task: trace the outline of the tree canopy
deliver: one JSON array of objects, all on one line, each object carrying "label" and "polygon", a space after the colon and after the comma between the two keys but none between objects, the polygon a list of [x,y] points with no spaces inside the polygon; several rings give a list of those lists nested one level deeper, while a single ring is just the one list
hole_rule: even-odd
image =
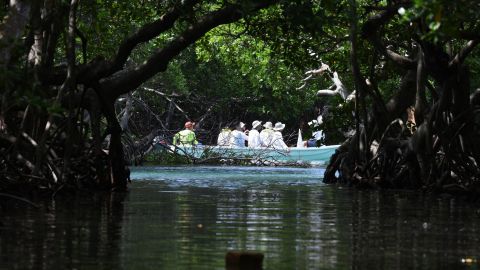
[{"label": "tree canopy", "polygon": [[[125,144],[149,145],[154,137],[178,129],[185,120],[196,120],[209,132],[204,139],[209,143],[222,126],[237,120],[252,121],[256,119],[286,122],[292,132],[327,109],[329,114],[323,127],[336,143],[346,140],[338,154],[334,156],[325,177],[327,182],[350,181],[372,185],[441,185],[469,185],[478,174],[479,149],[475,142],[478,137],[478,96],[480,61],[477,47],[480,37],[477,1],[417,0],[382,0],[210,1],[188,0],[181,1],[45,0],[39,1],[11,0],[0,9],[3,20],[0,26],[0,78],[2,82],[0,112],[0,153],[5,157],[0,164],[0,170],[8,173],[8,184],[27,178],[55,188],[67,182],[77,185],[95,185],[125,189],[128,177],[125,159]],[[335,78],[355,99],[349,102],[339,97],[325,96],[317,90],[327,89]],[[417,131],[406,133],[407,110],[411,106]],[[408,174],[408,169],[421,175],[422,181]],[[317,70],[323,63],[331,67],[325,71]],[[344,135],[350,128],[355,131],[353,136]]]}]

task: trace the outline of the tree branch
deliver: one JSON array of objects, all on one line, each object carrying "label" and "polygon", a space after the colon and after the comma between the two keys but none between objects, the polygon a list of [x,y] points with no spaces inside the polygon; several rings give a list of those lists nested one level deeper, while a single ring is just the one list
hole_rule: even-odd
[{"label": "tree branch", "polygon": [[424,55],[423,50],[420,45],[419,47],[417,64],[416,83],[416,87],[415,110],[415,116],[416,122],[419,126],[423,122],[424,118],[425,111],[428,107],[425,90],[427,77],[426,77]]},{"label": "tree branch", "polygon": [[397,13],[398,8],[401,6],[409,5],[412,3],[403,3],[401,4],[395,5],[385,9],[385,10],[380,13],[375,15],[368,20],[362,27],[362,38],[365,38],[371,41],[377,51],[398,65],[404,68],[408,69],[412,69],[416,68],[415,61],[386,48],[386,47],[381,41],[378,35],[381,27],[389,22]]},{"label": "tree branch", "polygon": [[480,38],[479,38],[472,40],[468,41],[465,47],[461,49],[459,53],[450,61],[449,66],[450,67],[455,66],[453,65],[458,65],[463,63],[465,59],[473,50],[479,43],[480,42]]},{"label": "tree branch", "polygon": [[416,70],[409,70],[403,78],[400,84],[399,89],[395,94],[388,102],[386,105],[388,114],[387,116],[392,119],[399,117],[405,110],[405,109],[413,104],[415,100],[416,88]]},{"label": "tree branch", "polygon": [[87,45],[88,41],[85,35],[76,27],[75,29],[75,33],[80,39],[82,44],[82,48],[83,64],[86,64],[87,58]]},{"label": "tree branch", "polygon": [[[78,74],[77,78],[79,82],[85,82],[87,83],[105,78],[123,69],[126,62],[131,53],[136,46],[141,43],[147,42],[173,27],[175,22],[179,19],[185,9],[193,6],[200,1],[196,0],[187,0],[181,5],[176,5],[155,21],[144,25],[133,34],[122,41],[116,54],[112,59],[108,60],[101,58],[93,59],[90,63],[80,66],[78,70]],[[54,76],[48,76],[50,80],[44,80],[44,83],[57,84],[59,77],[64,76],[63,72]]]},{"label": "tree branch", "polygon": [[119,47],[116,55],[110,63],[107,69],[102,72],[101,77],[106,77],[122,69],[125,63],[133,50],[138,44],[146,42],[156,37],[165,31],[171,28],[186,8],[189,8],[199,2],[198,0],[190,0],[186,1],[185,0],[183,5],[177,5],[171,9],[157,20],[151,23],[145,25],[123,41]]},{"label": "tree branch", "polygon": [[0,67],[7,67],[11,60],[12,54],[16,46],[22,35],[29,20],[30,16],[30,11],[31,5],[30,1],[22,0],[17,0],[15,1],[10,1],[10,5],[8,13],[5,17],[0,25],[0,44],[2,49],[0,51]]},{"label": "tree branch", "polygon": [[[164,47],[155,53],[141,65],[133,69],[120,72],[117,75],[107,79],[100,84],[107,97],[114,100],[119,96],[133,90],[157,73],[166,70],[169,62],[191,44],[202,37],[206,33],[210,30],[220,25],[230,23],[238,20],[245,15],[245,9],[238,5],[229,5],[221,9],[207,14],[195,24],[191,26]],[[266,1],[259,3],[251,3],[251,11],[255,11],[269,6],[277,1]]]}]

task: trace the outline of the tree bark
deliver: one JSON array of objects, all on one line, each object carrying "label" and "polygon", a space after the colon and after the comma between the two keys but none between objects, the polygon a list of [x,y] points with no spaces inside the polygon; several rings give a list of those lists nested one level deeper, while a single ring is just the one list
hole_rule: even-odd
[{"label": "tree bark", "polygon": [[130,115],[133,105],[133,99],[131,93],[128,93],[126,96],[126,100],[124,112],[121,118],[120,122],[120,126],[123,131],[127,130],[130,117]]},{"label": "tree bark", "polygon": [[4,19],[3,17],[3,22],[0,26],[0,46],[3,48],[0,52],[0,68],[5,68],[9,65],[12,55],[12,50],[14,50],[16,46],[19,46],[21,36],[24,34],[25,28],[30,18],[31,1],[25,0],[10,0],[9,5],[9,9],[8,14]]},{"label": "tree bark", "polygon": [[372,44],[377,51],[396,64],[401,67],[407,69],[415,69],[415,61],[399,54],[387,48],[382,42],[379,36],[381,28],[391,20],[397,14],[398,8],[403,6],[408,7],[412,3],[401,3],[399,4],[390,6],[380,13],[374,16],[364,23],[362,27],[362,37],[368,39]]},{"label": "tree bark", "polygon": [[368,143],[366,139],[368,136],[360,131],[360,124],[359,122],[361,114],[361,119],[363,123],[365,132],[369,130],[368,124],[366,104],[366,86],[365,81],[360,71],[360,68],[358,62],[357,46],[358,41],[357,36],[357,11],[356,0],[350,0],[350,7],[351,9],[350,14],[351,18],[350,33],[350,41],[351,45],[350,58],[355,85],[356,93],[356,101],[355,105],[356,109],[355,111],[356,115],[356,134],[359,138],[358,152],[360,155],[358,161],[365,161],[368,157],[369,150]]},{"label": "tree bark", "polygon": [[76,86],[75,79],[76,57],[75,44],[75,33],[76,25],[78,0],[71,0],[70,7],[68,24],[67,41],[66,47],[67,69],[67,76],[64,84],[60,90],[60,100],[61,98],[61,92],[67,91],[69,95],[69,100],[67,124],[67,136],[64,155],[64,167],[62,171],[62,177],[59,179],[63,179],[69,172],[68,171],[70,168],[70,160],[72,153],[73,142],[73,138],[72,133],[74,128],[75,114],[73,102],[73,98],[75,95]]},{"label": "tree bark", "polygon": [[424,115],[428,105],[427,102],[425,90],[426,81],[426,77],[424,57],[423,51],[420,45],[417,58],[417,67],[416,90],[415,113],[415,119],[417,124],[419,125],[423,122],[425,115]]},{"label": "tree bark", "polygon": [[41,65],[42,61],[43,52],[44,46],[44,33],[42,23],[42,14],[43,13],[46,13],[44,9],[42,12],[42,5],[44,1],[34,1],[34,3],[32,6],[32,18],[30,24],[31,29],[29,34],[29,38],[33,39],[31,42],[31,47],[29,48],[28,59],[31,65],[37,67]]},{"label": "tree bark", "polygon": [[106,187],[113,187],[113,189],[119,191],[123,191],[127,190],[127,183],[129,176],[126,165],[125,161],[125,157],[124,153],[123,146],[121,139],[122,130],[118,121],[116,117],[115,110],[113,104],[107,107],[105,112],[107,119],[108,123],[108,127],[110,134],[110,140],[108,156],[109,157],[110,167],[111,183],[106,182],[102,184]]}]

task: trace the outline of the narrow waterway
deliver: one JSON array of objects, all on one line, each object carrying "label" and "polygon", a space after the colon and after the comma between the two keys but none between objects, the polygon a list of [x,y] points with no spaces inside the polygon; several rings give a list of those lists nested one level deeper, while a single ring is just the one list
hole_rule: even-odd
[{"label": "narrow waterway", "polygon": [[224,255],[229,250],[255,250],[265,253],[264,268],[273,270],[290,269],[479,269],[474,261],[480,258],[480,217],[477,205],[439,196],[424,196],[414,192],[372,191],[361,191],[321,184],[322,168],[235,167],[144,167],[132,169],[132,183],[128,194],[108,194],[57,200],[36,209],[20,204],[3,205],[0,227],[0,269],[224,269]]}]

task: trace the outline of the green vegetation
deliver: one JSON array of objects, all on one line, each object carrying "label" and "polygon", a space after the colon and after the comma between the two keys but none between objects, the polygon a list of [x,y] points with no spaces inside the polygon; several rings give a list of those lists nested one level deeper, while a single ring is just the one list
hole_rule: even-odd
[{"label": "green vegetation", "polygon": [[[0,95],[0,171],[5,176],[0,182],[0,191],[15,185],[29,184],[55,190],[66,185],[126,189],[128,176],[127,161],[139,162],[149,150],[154,137],[168,142],[187,119],[199,123],[198,139],[205,144],[213,143],[220,128],[238,120],[250,122],[256,119],[285,122],[288,134],[302,128],[307,133],[307,122],[329,107],[322,128],[327,132],[327,143],[346,142],[333,158],[325,177],[326,182],[346,182],[360,185],[392,187],[425,187],[478,192],[480,149],[476,143],[479,137],[478,121],[480,56],[477,47],[480,37],[477,1],[420,0],[394,0],[198,1],[173,1],[53,0],[37,1],[15,0],[0,7],[0,15],[4,18],[0,28]],[[336,71],[346,94],[355,90],[354,100],[316,94],[318,90],[329,88]],[[408,107],[415,107],[416,133],[408,133],[405,127]],[[318,71],[324,62],[331,69]],[[355,136],[347,138],[345,133],[352,130]]]}]

